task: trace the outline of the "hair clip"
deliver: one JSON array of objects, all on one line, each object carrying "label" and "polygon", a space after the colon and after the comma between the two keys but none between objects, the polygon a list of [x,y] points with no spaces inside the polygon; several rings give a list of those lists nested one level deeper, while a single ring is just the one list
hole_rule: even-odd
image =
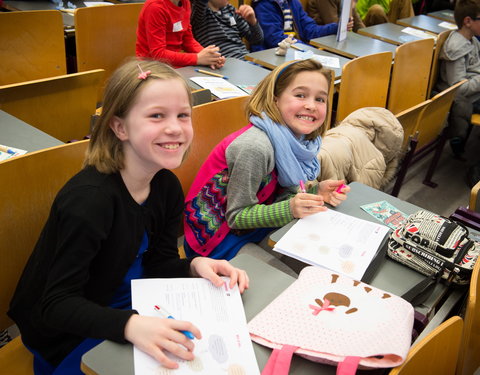
[{"label": "hair clip", "polygon": [[138,75],[138,79],[142,79],[144,80],[152,73],[150,72],[152,71],[148,70],[144,72],[140,66],[141,65],[137,64],[138,68],[139,68],[140,72]]}]

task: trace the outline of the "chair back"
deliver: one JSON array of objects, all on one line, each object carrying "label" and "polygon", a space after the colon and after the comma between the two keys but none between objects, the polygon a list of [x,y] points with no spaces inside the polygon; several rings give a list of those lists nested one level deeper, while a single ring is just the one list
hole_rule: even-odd
[{"label": "chair back", "polygon": [[443,47],[443,45],[449,35],[453,30],[447,30],[437,35],[435,48],[434,50],[430,72],[429,82],[427,92],[427,97],[431,97],[433,89],[435,86],[438,78],[439,70],[439,55]]},{"label": "chair back", "polygon": [[20,82],[66,74],[66,59],[64,29],[61,12],[55,10],[0,12],[0,86]]},{"label": "chair back", "polygon": [[[78,72],[82,72],[94,69],[104,69],[106,73],[104,79],[107,80],[113,72],[127,57],[135,56],[136,32],[139,14],[144,3],[132,3],[130,4],[116,4],[113,6],[101,6],[77,8],[75,12],[75,39],[76,45],[77,67]],[[97,94],[98,101],[102,101],[104,83]]]},{"label": "chair back", "polygon": [[406,150],[410,136],[413,136],[422,115],[426,107],[430,104],[431,100],[427,100],[411,107],[400,112],[395,115],[401,124],[403,128],[404,132],[404,138],[402,146],[402,150]]},{"label": "chair back", "polygon": [[52,136],[64,142],[82,139],[90,133],[90,117],[95,114],[96,104],[96,96],[104,75],[104,71],[100,69],[86,72],[71,74],[8,85],[0,87],[0,109],[18,118]]},{"label": "chair back", "polygon": [[11,299],[26,262],[32,251],[48,216],[54,197],[67,180],[81,169],[88,141],[82,141],[54,147],[34,152],[8,159],[0,163],[0,180],[9,182],[0,184],[0,219],[2,223],[0,230],[0,285],[0,330],[6,328],[13,323],[6,314]]},{"label": "chair back", "polygon": [[412,41],[401,45],[396,49],[389,90],[387,109],[396,114],[417,104],[420,103],[426,99],[434,46],[434,39],[422,39],[420,40]]},{"label": "chair back", "polygon": [[464,80],[455,84],[434,96],[431,100],[431,102],[422,114],[420,121],[419,121],[415,130],[419,132],[418,145],[419,152],[421,149],[435,141],[441,133],[444,127],[447,117],[458,87],[465,83],[468,80]]},{"label": "chair back", "polygon": [[469,209],[473,211],[480,212],[480,194],[478,194],[478,193],[480,189],[480,181],[476,183],[476,185],[471,189],[469,205]]},{"label": "chair back", "polygon": [[193,107],[192,117],[194,129],[194,136],[190,151],[186,159],[179,168],[174,170],[181,183],[185,195],[187,194],[193,181],[196,176],[198,171],[212,150],[223,138],[247,125],[248,121],[245,112],[245,107],[248,96],[240,97],[215,101]]},{"label": "chair back", "polygon": [[459,352],[463,325],[463,320],[458,316],[454,316],[441,324],[428,334],[424,339],[413,345],[409,352],[405,361],[402,365],[391,370],[388,375],[421,375],[455,374],[455,369]]},{"label": "chair back", "polygon": [[477,261],[474,267],[470,283],[465,314],[465,322],[460,353],[458,361],[456,375],[470,375],[475,373],[480,366],[480,304],[477,298],[480,290],[480,262]]},{"label": "chair back", "polygon": [[383,52],[380,53],[358,57],[348,62],[343,66],[337,107],[336,120],[338,122],[342,120],[355,110],[364,107],[386,107],[392,60],[392,52]]},{"label": "chair back", "polygon": [[195,106],[211,102],[212,100],[212,95],[210,90],[208,89],[199,89],[191,92],[193,101],[193,106]]}]

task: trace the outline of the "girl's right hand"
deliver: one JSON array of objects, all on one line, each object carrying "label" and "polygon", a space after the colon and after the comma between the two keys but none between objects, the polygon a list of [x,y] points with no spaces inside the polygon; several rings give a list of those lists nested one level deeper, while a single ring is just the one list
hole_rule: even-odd
[{"label": "girl's right hand", "polygon": [[222,59],[222,57],[219,51],[219,47],[213,46],[215,45],[211,45],[207,47],[206,47],[200,51],[197,55],[197,65],[216,66],[216,65],[221,63]]},{"label": "girl's right hand", "polygon": [[134,314],[130,318],[125,327],[125,338],[138,348],[151,356],[163,365],[168,368],[174,369],[178,368],[178,363],[168,358],[164,352],[166,350],[182,359],[190,361],[194,359],[193,349],[195,344],[180,331],[186,330],[192,332],[197,339],[201,339],[201,334],[198,328],[189,322],[172,319],[165,319]]},{"label": "girl's right hand", "polygon": [[303,193],[297,193],[294,197],[290,199],[290,207],[294,217],[297,218],[303,218],[313,214],[328,210],[324,205],[323,197],[315,194]]}]

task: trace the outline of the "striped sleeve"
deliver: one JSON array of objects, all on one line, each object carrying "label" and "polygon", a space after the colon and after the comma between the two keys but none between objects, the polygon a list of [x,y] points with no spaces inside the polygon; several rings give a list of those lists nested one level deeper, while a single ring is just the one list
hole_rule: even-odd
[{"label": "striped sleeve", "polygon": [[284,226],[294,219],[293,215],[290,208],[290,199],[267,205],[259,204],[247,207],[240,211],[235,218],[235,227],[238,229],[244,229],[276,227]]}]

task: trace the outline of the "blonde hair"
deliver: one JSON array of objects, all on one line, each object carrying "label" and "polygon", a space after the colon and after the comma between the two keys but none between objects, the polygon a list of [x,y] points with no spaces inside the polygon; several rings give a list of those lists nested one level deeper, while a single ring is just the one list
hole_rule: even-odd
[{"label": "blonde hair", "polygon": [[[252,94],[247,104],[247,117],[254,115],[262,118],[262,111],[274,121],[282,125],[286,125],[278,108],[275,101],[295,78],[300,73],[305,71],[320,72],[326,79],[329,88],[332,77],[331,70],[324,68],[320,62],[312,59],[306,60],[298,60],[287,62],[277,67],[266,77],[261,81]],[[319,128],[306,136],[307,139],[313,139],[322,135],[325,131],[325,127],[323,123]]]},{"label": "blonde hair", "polygon": [[[124,168],[124,156],[122,142],[117,137],[110,126],[113,117],[115,116],[124,119],[135,102],[138,94],[148,81],[155,79],[165,80],[174,79],[178,79],[184,84],[189,100],[190,106],[192,106],[192,99],[190,90],[187,83],[179,73],[169,66],[158,61],[152,60],[140,60],[132,58],[127,61],[114,72],[108,82],[105,91],[102,112],[94,127],[84,163],[84,167],[89,166],[93,166],[99,171],[103,173],[114,173],[119,171]],[[140,78],[139,74],[143,72],[149,72],[145,78]]]}]

